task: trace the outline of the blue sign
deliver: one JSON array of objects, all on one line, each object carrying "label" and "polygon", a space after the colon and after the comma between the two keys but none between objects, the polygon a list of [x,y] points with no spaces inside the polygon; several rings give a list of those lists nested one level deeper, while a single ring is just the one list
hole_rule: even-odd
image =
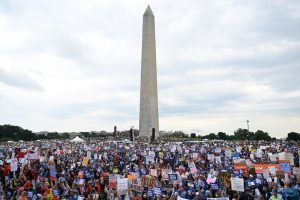
[{"label": "blue sign", "polygon": [[240,175],[240,171],[238,170],[233,170],[233,176],[235,177],[239,177]]},{"label": "blue sign", "polygon": [[211,189],[214,190],[219,190],[219,187],[217,183],[212,183],[211,185]]},{"label": "blue sign", "polygon": [[280,170],[281,170],[285,173],[291,173],[291,167],[289,162],[280,162]]},{"label": "blue sign", "polygon": [[174,181],[178,180],[178,175],[176,174],[168,174],[169,181]]}]

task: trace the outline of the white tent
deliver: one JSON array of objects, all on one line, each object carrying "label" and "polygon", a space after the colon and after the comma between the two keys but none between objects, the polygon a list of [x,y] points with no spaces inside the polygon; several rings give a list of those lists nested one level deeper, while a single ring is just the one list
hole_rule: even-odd
[{"label": "white tent", "polygon": [[130,141],[127,139],[126,139],[122,141],[124,142],[122,143],[132,143],[132,141]]},{"label": "white tent", "polygon": [[77,136],[75,138],[70,141],[72,142],[84,142],[84,140]]}]

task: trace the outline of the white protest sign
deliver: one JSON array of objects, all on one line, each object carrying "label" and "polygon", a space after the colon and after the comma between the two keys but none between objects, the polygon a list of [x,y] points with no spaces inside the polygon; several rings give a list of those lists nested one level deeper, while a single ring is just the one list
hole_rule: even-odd
[{"label": "white protest sign", "polygon": [[278,154],[279,156],[279,160],[285,160],[285,152],[282,152]]},{"label": "white protest sign", "polygon": [[18,167],[17,163],[18,165],[18,161],[17,158],[13,158],[13,160],[12,158],[10,163],[11,171],[17,171]]},{"label": "white protest sign", "polygon": [[232,153],[230,149],[226,149],[225,152],[225,156],[227,157],[231,157],[232,155]]},{"label": "white protest sign", "polygon": [[220,197],[218,198],[207,198],[207,200],[229,200],[229,197]]},{"label": "white protest sign", "polygon": [[295,175],[300,174],[300,167],[293,167],[293,174]]},{"label": "white protest sign", "polygon": [[294,166],[294,157],[292,153],[286,153],[285,156],[285,160],[289,160],[290,161],[290,165],[293,166]]},{"label": "white protest sign", "polygon": [[244,192],[244,179],[242,178],[235,177],[231,177],[231,189],[237,191]]},{"label": "white protest sign", "polygon": [[87,156],[90,160],[91,158],[91,151],[87,151]]},{"label": "white protest sign", "polygon": [[270,173],[272,176],[276,176],[276,168],[273,166],[269,166]]},{"label": "white protest sign", "polygon": [[150,172],[151,175],[157,177],[157,169],[151,169]]},{"label": "white protest sign", "polygon": [[123,195],[127,193],[128,189],[128,179],[126,178],[118,178],[117,181],[117,191],[119,195]]},{"label": "white protest sign", "polygon": [[146,156],[146,161],[147,163],[151,162],[154,163],[155,153],[154,151],[149,151],[147,158]]},{"label": "white protest sign", "polygon": [[210,162],[214,162],[214,155],[212,154],[207,154],[207,158]]}]

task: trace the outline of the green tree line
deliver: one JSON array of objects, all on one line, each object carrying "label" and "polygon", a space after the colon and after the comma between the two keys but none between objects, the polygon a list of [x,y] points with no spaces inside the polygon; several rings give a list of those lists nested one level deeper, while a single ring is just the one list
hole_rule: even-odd
[{"label": "green tree line", "polygon": [[[257,130],[256,132],[250,132],[246,129],[244,129],[240,128],[236,130],[233,135],[227,135],[226,133],[222,132],[218,132],[218,134],[212,133],[202,136],[198,135],[198,136],[194,133],[191,134],[190,137],[196,139],[201,139],[220,140],[264,140],[268,141],[275,140],[277,139],[274,137],[272,138],[269,134],[268,132],[265,132],[261,130]],[[291,141],[300,141],[300,134],[295,132],[290,132],[292,133],[288,133],[286,140]]]}]

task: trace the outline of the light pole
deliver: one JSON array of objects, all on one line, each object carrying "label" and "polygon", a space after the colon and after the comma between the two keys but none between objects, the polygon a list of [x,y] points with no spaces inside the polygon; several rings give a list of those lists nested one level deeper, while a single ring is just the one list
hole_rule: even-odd
[{"label": "light pole", "polygon": [[134,126],[131,127],[132,132],[131,135],[132,133],[133,142],[133,146],[135,146],[135,139],[134,130]]},{"label": "light pole", "polygon": [[248,120],[246,121],[247,125],[248,133],[249,131],[249,122],[251,121]]}]

